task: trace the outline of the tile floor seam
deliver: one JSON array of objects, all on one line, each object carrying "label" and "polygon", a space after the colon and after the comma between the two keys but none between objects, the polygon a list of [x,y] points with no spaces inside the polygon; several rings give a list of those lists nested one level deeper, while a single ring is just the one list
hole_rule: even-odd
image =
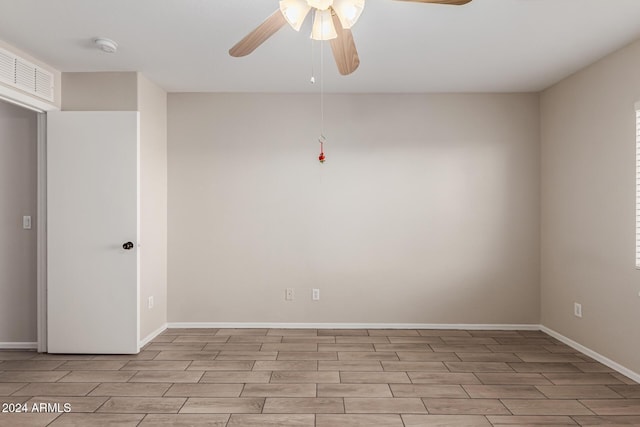
[{"label": "tile floor seam", "polygon": [[[180,414],[180,412],[184,407],[188,401],[189,401],[190,397],[187,397],[182,404],[176,413],[176,414]],[[167,389],[167,393],[171,388],[172,386],[171,386]],[[165,393],[166,395],[166,392]],[[145,416],[146,418],[146,415]]]},{"label": "tile floor seam", "polygon": [[97,389],[100,385],[101,384],[102,384],[101,382],[97,382],[95,387],[94,387],[83,396],[85,397],[89,397],[90,393]]},{"label": "tile floor seam", "polygon": [[244,391],[247,384],[248,383],[243,383],[241,388],[240,393],[238,397],[239,398],[243,396]]},{"label": "tile floor seam", "polygon": [[60,414],[57,416],[52,420],[48,423],[46,425],[47,427],[54,423],[61,415],[62,417],[62,414]]},{"label": "tile floor seam", "polygon": [[629,397],[623,395],[618,392],[612,388],[611,387],[610,385],[604,385],[605,387],[618,395],[620,399],[629,399]]},{"label": "tile floor seam", "polygon": [[149,414],[144,414],[144,415],[140,421],[136,424],[136,427],[138,427],[142,424],[144,420]]},{"label": "tile floor seam", "polygon": [[504,402],[505,399],[503,398],[499,398],[501,399],[498,399],[504,408],[508,411],[510,415],[514,416],[517,415],[513,413],[513,412]]},{"label": "tile floor seam", "polygon": [[100,409],[109,401],[111,397],[108,397],[105,401],[94,410],[93,413],[98,413],[99,409]]},{"label": "tile floor seam", "polygon": [[169,391],[173,386],[174,385],[176,384],[174,383],[173,383],[162,393],[161,397],[169,397],[167,396],[166,396]]},{"label": "tile floor seam", "polygon": [[25,384],[12,392],[11,395],[15,394],[14,393],[18,392],[23,389],[27,387],[27,386],[31,384],[29,383],[25,383]]}]

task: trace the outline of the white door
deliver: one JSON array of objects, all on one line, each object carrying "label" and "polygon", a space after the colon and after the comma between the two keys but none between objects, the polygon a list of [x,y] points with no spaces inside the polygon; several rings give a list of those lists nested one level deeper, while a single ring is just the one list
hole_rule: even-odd
[{"label": "white door", "polygon": [[139,258],[138,249],[139,227],[139,121],[137,112],[54,112],[47,115],[47,187],[48,353],[97,353],[130,354],[139,352]]}]

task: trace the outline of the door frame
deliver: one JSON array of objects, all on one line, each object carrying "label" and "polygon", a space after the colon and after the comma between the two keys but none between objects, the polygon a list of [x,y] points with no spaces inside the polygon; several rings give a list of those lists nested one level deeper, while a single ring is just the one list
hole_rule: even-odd
[{"label": "door frame", "polygon": [[37,118],[37,224],[36,228],[37,230],[37,351],[42,353],[47,352],[47,237],[47,158],[46,154],[47,150],[46,137],[47,132],[46,117],[46,113],[40,112]]},{"label": "door frame", "polygon": [[47,213],[47,148],[46,135],[47,131],[46,118],[47,111],[59,111],[60,107],[48,103],[21,92],[0,84],[0,100],[37,112],[37,206],[36,210],[37,254],[36,264],[37,274],[37,352],[47,352],[47,229],[46,219]]}]

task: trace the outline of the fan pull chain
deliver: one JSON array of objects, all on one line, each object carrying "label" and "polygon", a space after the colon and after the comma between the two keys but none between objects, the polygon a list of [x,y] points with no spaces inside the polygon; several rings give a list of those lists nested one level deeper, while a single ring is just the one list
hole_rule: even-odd
[{"label": "fan pull chain", "polygon": [[310,81],[311,85],[316,83],[314,65],[314,57],[315,59],[314,50],[315,42],[313,38],[310,38],[311,46],[311,50],[310,48],[311,54],[311,76]]},{"label": "fan pull chain", "polygon": [[[324,138],[324,45],[323,41],[320,41],[320,99],[321,103],[320,107],[321,111],[321,137]],[[321,15],[321,27],[324,31],[323,15]]]},{"label": "fan pull chain", "polygon": [[[318,140],[320,144],[320,154],[318,158],[320,163],[324,163],[326,159],[324,152],[324,143],[326,142],[326,138],[324,135],[324,45],[321,40],[320,49],[320,109],[321,115],[320,132],[320,136]],[[321,15],[321,27],[324,31],[323,15]]]},{"label": "fan pull chain", "polygon": [[320,144],[320,154],[318,158],[320,162],[320,163],[324,163],[326,158],[325,157],[323,146],[325,141],[325,139],[323,135],[322,134],[318,140]]}]

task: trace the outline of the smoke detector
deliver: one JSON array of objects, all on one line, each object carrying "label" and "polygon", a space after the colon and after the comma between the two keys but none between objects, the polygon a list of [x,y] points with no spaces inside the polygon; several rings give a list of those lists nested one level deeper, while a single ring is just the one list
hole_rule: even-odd
[{"label": "smoke detector", "polygon": [[117,49],[118,46],[116,42],[110,39],[106,38],[98,38],[94,39],[94,44],[100,49],[104,52],[109,53],[114,53],[118,50]]}]

